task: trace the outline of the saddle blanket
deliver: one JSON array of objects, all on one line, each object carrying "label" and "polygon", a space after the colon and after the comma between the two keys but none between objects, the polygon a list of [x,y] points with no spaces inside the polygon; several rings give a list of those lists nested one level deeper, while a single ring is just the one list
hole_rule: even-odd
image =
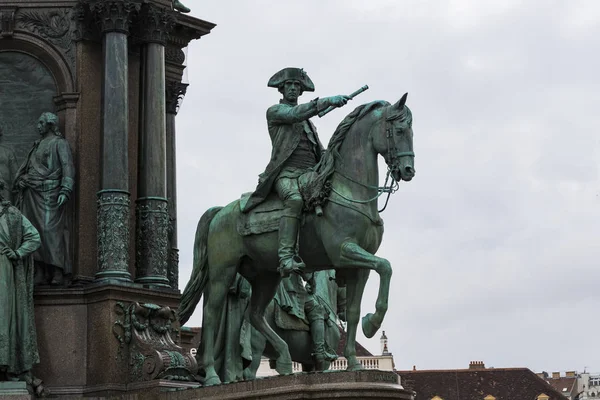
[{"label": "saddle blanket", "polygon": [[[255,235],[270,232],[278,231],[279,227],[279,222],[283,212],[283,203],[279,198],[276,193],[271,193],[266,200],[247,213],[242,213],[238,220],[237,227],[238,234],[242,236]],[[243,207],[252,193],[243,193],[240,200],[240,207]]]}]

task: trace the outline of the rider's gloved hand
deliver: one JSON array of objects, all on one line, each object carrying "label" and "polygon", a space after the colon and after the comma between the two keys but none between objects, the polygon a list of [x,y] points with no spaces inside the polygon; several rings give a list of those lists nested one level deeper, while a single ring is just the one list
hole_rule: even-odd
[{"label": "rider's gloved hand", "polygon": [[327,99],[330,106],[335,107],[340,107],[344,105],[350,100],[351,100],[349,96],[345,95],[338,95],[336,96],[328,97]]}]

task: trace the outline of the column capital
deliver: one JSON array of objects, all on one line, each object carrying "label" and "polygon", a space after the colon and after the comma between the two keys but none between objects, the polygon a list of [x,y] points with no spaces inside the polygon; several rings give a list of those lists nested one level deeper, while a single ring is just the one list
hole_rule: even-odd
[{"label": "column capital", "polygon": [[185,95],[187,90],[188,84],[173,80],[167,80],[165,88],[166,104],[166,112],[169,114],[177,114],[179,107],[181,101]]},{"label": "column capital", "polygon": [[141,9],[136,26],[136,38],[143,43],[159,43],[165,46],[169,35],[173,30],[177,22],[175,12],[166,8],[160,7],[153,4],[144,4]]},{"label": "column capital", "polygon": [[92,0],[89,4],[90,10],[93,14],[95,19],[103,33],[110,32],[119,32],[129,34],[129,30],[131,25],[132,16],[140,11],[141,7],[141,1],[131,0]]}]

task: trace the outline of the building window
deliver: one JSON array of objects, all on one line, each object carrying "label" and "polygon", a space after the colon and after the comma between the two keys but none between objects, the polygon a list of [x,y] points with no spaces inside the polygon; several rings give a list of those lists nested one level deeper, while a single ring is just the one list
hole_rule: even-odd
[{"label": "building window", "polygon": [[537,400],[548,400],[550,399],[549,396],[543,393],[537,396]]},{"label": "building window", "polygon": [[434,396],[431,400],[444,400],[442,398],[438,396]]},{"label": "building window", "polygon": [[491,395],[487,395],[483,400],[496,400],[496,398],[495,397]]}]

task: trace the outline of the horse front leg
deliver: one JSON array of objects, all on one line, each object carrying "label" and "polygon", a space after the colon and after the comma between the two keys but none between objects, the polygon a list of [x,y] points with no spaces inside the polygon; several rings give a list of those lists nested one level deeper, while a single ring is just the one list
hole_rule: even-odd
[{"label": "horse front leg", "polygon": [[273,298],[280,281],[280,277],[279,273],[266,272],[252,279],[252,293],[250,305],[249,319],[253,327],[265,337],[273,347],[278,356],[276,360],[276,371],[281,375],[288,375],[293,373],[292,362],[288,346],[284,340],[275,332],[267,322],[265,315],[265,311],[268,305]]},{"label": "horse front leg", "polygon": [[358,360],[356,354],[356,336],[358,324],[360,317],[360,310],[363,293],[369,276],[370,270],[366,269],[359,269],[354,271],[347,273],[346,290],[347,295],[346,312],[347,331],[346,338],[346,342],[344,350],[344,355],[347,361],[347,371],[354,371],[363,369],[362,365]]},{"label": "horse front leg", "polygon": [[391,265],[388,260],[374,255],[365,250],[357,244],[352,242],[344,242],[341,247],[340,260],[340,264],[345,268],[361,268],[374,269],[378,274],[380,278],[379,290],[376,302],[375,314],[368,313],[362,320],[362,327],[364,335],[368,338],[372,338],[380,328],[388,308],[389,290],[392,273]]}]

